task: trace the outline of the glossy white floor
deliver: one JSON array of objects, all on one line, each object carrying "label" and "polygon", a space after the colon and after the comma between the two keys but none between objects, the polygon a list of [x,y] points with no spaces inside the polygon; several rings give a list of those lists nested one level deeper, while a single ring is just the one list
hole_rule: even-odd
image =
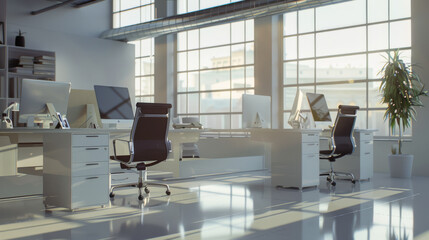
[{"label": "glossy white floor", "polygon": [[266,171],[260,171],[171,182],[172,193],[171,197],[164,196],[164,189],[154,188],[143,204],[138,201],[136,189],[119,190],[110,207],[72,212],[60,210],[50,212],[44,211],[41,196],[0,200],[0,239],[145,239],[149,238],[162,239],[322,239],[429,239],[429,178],[415,177],[411,180],[393,179],[385,175],[378,174],[369,182],[357,183],[354,187],[350,182],[338,181],[336,188],[330,188],[322,177],[319,189],[306,189],[302,192],[290,189],[276,189],[270,186],[270,177]]}]

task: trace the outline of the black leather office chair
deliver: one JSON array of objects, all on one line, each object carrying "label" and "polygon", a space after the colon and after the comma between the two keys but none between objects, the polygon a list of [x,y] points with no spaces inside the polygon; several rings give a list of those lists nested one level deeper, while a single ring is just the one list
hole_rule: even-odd
[{"label": "black leather office chair", "polygon": [[[110,190],[110,197],[113,198],[114,196],[113,190],[117,188],[130,187],[137,187],[139,190],[139,200],[143,200],[142,192],[142,188],[144,188],[145,192],[149,193],[147,186],[151,185],[156,186],[163,186],[167,188],[166,192],[167,196],[171,194],[169,186],[166,184],[147,182],[147,175],[146,168],[160,163],[166,160],[168,154],[171,150],[171,144],[167,137],[169,128],[169,112],[171,108],[171,104],[155,103],[137,103],[134,121],[129,141],[118,139],[113,140],[114,156],[109,157],[113,160],[120,161],[122,169],[127,169],[136,168],[139,172],[139,178],[138,183],[123,184],[112,186]],[[116,144],[119,140],[128,144],[129,151],[130,155],[116,155]]]},{"label": "black leather office chair", "polygon": [[325,173],[321,173],[320,176],[327,176],[327,180],[334,186],[336,186],[335,177],[341,177],[341,176],[350,178],[350,179],[354,185],[355,179],[352,173],[341,172],[337,172],[333,170],[333,163],[337,159],[342,157],[353,153],[356,146],[354,139],[353,134],[356,118],[356,113],[359,108],[358,106],[339,105],[338,112],[331,134],[331,149],[327,150],[320,150],[320,159],[324,160],[328,160],[330,163],[330,171]]}]

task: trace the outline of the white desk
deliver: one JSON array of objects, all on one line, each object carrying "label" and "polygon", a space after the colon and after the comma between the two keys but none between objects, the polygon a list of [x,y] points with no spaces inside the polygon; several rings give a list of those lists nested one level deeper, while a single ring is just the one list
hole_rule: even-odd
[{"label": "white desk", "polygon": [[[319,182],[319,134],[321,130],[315,129],[302,130],[288,129],[252,129],[250,130],[231,130],[235,132],[251,132],[251,140],[266,143],[267,149],[265,156],[267,162],[271,163],[272,179],[272,184],[275,186],[293,187],[300,188],[314,186],[318,186]],[[367,179],[372,177],[373,171],[373,142],[372,137],[374,130],[362,130],[355,130],[355,136],[358,147],[353,155],[343,158],[335,163],[335,170],[352,172],[358,179]],[[128,139],[130,130],[126,129],[72,129],[68,130],[54,129],[1,129],[0,135],[9,136],[12,144],[18,144],[18,136],[30,134],[38,134],[42,136],[54,136],[57,134],[69,137],[75,134],[109,134],[113,138],[122,136]],[[206,131],[211,132],[216,130],[179,129],[181,130],[170,130],[168,138],[172,141],[173,158],[169,159],[165,162],[152,167],[151,170],[155,170],[168,171],[173,173],[173,177],[180,177],[181,143],[194,142],[198,141],[202,132]],[[64,146],[64,149],[72,149],[74,144]],[[61,143],[53,138],[52,145]],[[70,204],[66,207],[74,208]],[[70,160],[74,157],[70,155]],[[105,160],[108,161],[108,155]],[[224,132],[226,130],[218,130]]]},{"label": "white desk", "polygon": [[[67,139],[73,138],[73,135],[87,134],[91,135],[98,134],[106,134],[112,138],[120,138],[129,139],[130,129],[50,129],[28,128],[15,128],[13,129],[0,129],[0,136],[7,136],[10,140],[10,144],[4,148],[16,147],[21,137],[26,138],[30,136],[39,142],[43,142],[44,156],[44,174],[48,175],[46,168],[55,171],[51,175],[77,176],[82,174],[71,168],[71,164],[76,163],[76,158],[69,150],[79,147],[86,147],[93,148],[107,145],[107,154],[103,151],[103,161],[100,157],[96,158],[98,163],[104,161],[107,165],[107,169],[103,167],[99,175],[104,175],[109,174],[108,161],[109,163],[109,142],[98,145],[75,145],[79,143],[69,143]],[[152,170],[172,171],[175,177],[180,174],[179,161],[181,158],[181,143],[194,142],[199,140],[200,130],[192,129],[181,129],[179,130],[170,130],[169,134],[169,138],[172,142],[172,153],[173,159],[168,159],[166,163],[158,164],[162,166],[151,167]],[[3,182],[6,184],[0,184],[0,190],[6,192],[13,188],[21,188],[18,192],[14,191],[9,194],[0,196],[5,197],[39,194],[43,191],[41,187],[41,180],[40,176],[26,175],[19,176],[15,175]],[[105,199],[98,201],[97,199],[97,203],[84,201],[82,204],[73,203],[67,200],[79,195],[72,194],[61,200],[49,200],[46,204],[51,205],[63,206],[72,209],[83,207],[87,205],[105,205]],[[17,157],[15,153],[12,158],[8,159],[8,162],[13,162],[16,170]],[[51,164],[62,167],[57,171],[49,167]],[[52,180],[45,178],[43,185],[49,185]],[[82,162],[92,157],[81,156]],[[100,177],[99,182],[105,176],[91,176],[86,177]],[[55,194],[51,192],[44,192],[49,195]],[[69,178],[70,182],[65,184],[71,183],[74,178]],[[53,189],[55,188],[49,187],[44,189]],[[63,168],[69,165],[69,169]],[[108,197],[108,193],[102,195]],[[107,182],[107,192],[109,182]],[[70,186],[65,189],[71,189]],[[63,153],[58,149],[62,149]]]},{"label": "white desk", "polygon": [[[271,166],[272,186],[294,187],[301,189],[305,187],[319,186],[319,168],[320,164],[319,155],[319,135],[322,130],[314,129],[305,129],[300,130],[294,129],[255,129],[251,131],[251,139],[257,141],[264,141],[270,143],[270,156],[266,154],[270,158]],[[356,179],[361,180],[373,178],[373,133],[377,130],[371,129],[355,129],[354,134],[357,146],[353,154],[342,158],[335,162],[333,170],[353,173]],[[330,131],[324,131],[322,139],[330,135]],[[328,149],[328,143],[324,148]]]},{"label": "white desk", "polygon": [[172,173],[174,178],[181,177],[180,172],[180,162],[182,158],[181,143],[192,143],[197,142],[200,138],[200,133],[205,130],[193,129],[171,129],[168,134],[168,138],[171,142],[172,146],[172,153],[173,157],[172,159],[168,159],[164,162],[150,167],[151,170],[166,171]]},{"label": "white desk", "polygon": [[43,191],[46,206],[64,207],[73,210],[77,208],[100,205],[107,205],[109,200],[108,196],[109,186],[109,169],[108,165],[109,153],[109,131],[101,129],[40,129],[17,128],[13,129],[1,129],[0,135],[5,135],[10,137],[12,143],[18,144],[19,136],[34,135],[38,135],[42,136],[43,142]]},{"label": "white desk", "polygon": [[251,131],[251,139],[257,141],[270,142],[271,182],[273,186],[292,187],[301,189],[305,187],[319,186],[319,133],[322,131],[318,129],[255,129]]}]

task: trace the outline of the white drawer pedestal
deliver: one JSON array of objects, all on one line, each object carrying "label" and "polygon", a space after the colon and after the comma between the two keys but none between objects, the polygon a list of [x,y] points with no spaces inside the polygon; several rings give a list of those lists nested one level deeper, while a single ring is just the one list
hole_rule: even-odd
[{"label": "white drawer pedestal", "polygon": [[252,130],[251,135],[251,139],[257,141],[265,141],[271,145],[271,155],[270,159],[271,165],[271,182],[273,186],[292,187],[301,189],[307,187],[319,186],[319,134],[322,130],[314,129],[303,130],[287,129],[261,129],[259,130]]},{"label": "white drawer pedestal", "polygon": [[43,151],[44,155],[43,192],[45,199],[45,206],[65,207],[71,210],[84,207],[95,206],[103,206],[109,204],[109,134],[97,132],[92,133],[87,129],[81,132],[58,132],[44,135],[44,147]]}]

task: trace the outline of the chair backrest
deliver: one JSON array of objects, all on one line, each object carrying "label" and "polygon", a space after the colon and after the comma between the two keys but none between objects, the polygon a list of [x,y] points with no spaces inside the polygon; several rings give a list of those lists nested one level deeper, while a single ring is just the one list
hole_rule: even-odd
[{"label": "chair backrest", "polygon": [[332,132],[332,141],[334,148],[334,154],[343,154],[345,155],[353,153],[355,146],[353,135],[354,128],[356,119],[356,113],[359,108],[358,106],[339,105],[338,112]]},{"label": "chair backrest", "polygon": [[135,116],[130,138],[133,145],[132,162],[153,161],[162,161],[166,159],[169,151],[168,147],[169,143],[167,136],[168,136],[169,126],[169,112],[172,106],[171,104],[157,103],[137,103]]}]

